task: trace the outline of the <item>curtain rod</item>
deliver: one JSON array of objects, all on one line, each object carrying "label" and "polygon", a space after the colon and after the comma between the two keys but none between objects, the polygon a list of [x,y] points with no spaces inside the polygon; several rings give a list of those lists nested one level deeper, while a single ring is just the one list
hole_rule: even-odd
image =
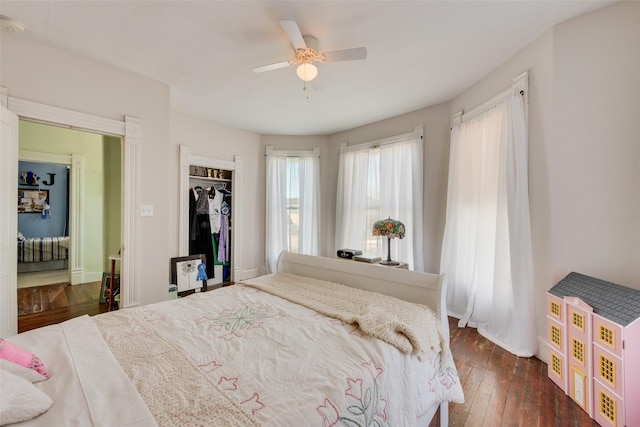
[{"label": "curtain rod", "polygon": [[413,131],[389,137],[348,146],[346,142],[341,144],[339,154],[341,153],[362,150],[396,143],[405,142],[414,138],[420,138],[420,142],[423,142],[423,125],[416,125]]},{"label": "curtain rod", "polygon": [[316,157],[320,158],[320,151],[319,147],[314,147],[310,150],[278,150],[274,149],[272,145],[267,145],[266,148],[265,157],[272,155],[287,157],[298,158]]},{"label": "curtain rod", "polygon": [[527,94],[528,86],[528,71],[525,71],[514,78],[513,83],[509,88],[501,92],[488,100],[466,112],[461,111],[454,116],[454,122],[458,119],[462,121],[465,121],[481,113],[494,106],[516,91],[524,97],[525,104],[528,104],[528,98]]}]

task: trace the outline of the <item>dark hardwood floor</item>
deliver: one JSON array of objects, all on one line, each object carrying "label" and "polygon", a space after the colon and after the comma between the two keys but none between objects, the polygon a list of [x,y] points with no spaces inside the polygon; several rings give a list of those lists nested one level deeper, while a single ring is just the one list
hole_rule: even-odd
[{"label": "dark hardwood floor", "polygon": [[[475,328],[457,328],[457,319],[449,318],[451,342],[451,347],[465,395],[465,404],[449,404],[449,426],[456,427],[588,427],[599,426],[577,405],[547,377],[547,365],[536,358],[519,358],[480,336]],[[100,282],[83,285],[52,285],[18,290],[19,310],[27,314],[18,316],[19,332],[59,322],[85,314],[91,315],[107,312],[107,305],[98,303]],[[437,416],[429,426],[437,427],[438,423]]]},{"label": "dark hardwood floor", "polygon": [[18,289],[18,332],[22,332],[48,325],[62,322],[66,320],[86,314],[91,315],[107,312],[107,304],[99,304],[99,297],[101,282],[76,285],[63,284],[49,285]]},{"label": "dark hardwood floor", "polygon": [[[474,328],[458,328],[457,319],[449,318],[451,342],[451,348],[465,396],[465,404],[449,404],[449,425],[453,427],[517,427],[588,427],[599,426],[578,405],[547,377],[547,365],[536,358],[522,358],[515,356],[481,336]],[[429,425],[434,427],[438,425],[437,418]]]}]

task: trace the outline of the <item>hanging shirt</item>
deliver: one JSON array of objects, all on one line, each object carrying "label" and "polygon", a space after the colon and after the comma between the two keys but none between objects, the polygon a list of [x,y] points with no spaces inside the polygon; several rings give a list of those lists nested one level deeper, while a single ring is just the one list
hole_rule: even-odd
[{"label": "hanging shirt", "polygon": [[[211,232],[214,233],[219,233],[221,226],[221,207],[223,196],[221,192],[211,188],[208,199],[208,211],[210,220]],[[212,197],[210,196],[213,191],[214,196]]]},{"label": "hanging shirt", "polygon": [[226,263],[229,259],[228,253],[227,253],[229,237],[229,222],[230,208],[226,201],[222,201],[220,212],[221,214],[221,222],[219,243],[218,250],[218,261],[222,263]]},{"label": "hanging shirt", "polygon": [[208,198],[206,195],[205,190],[200,187],[193,188],[194,196],[196,201],[195,208],[196,214],[207,214],[209,210],[208,203]]}]

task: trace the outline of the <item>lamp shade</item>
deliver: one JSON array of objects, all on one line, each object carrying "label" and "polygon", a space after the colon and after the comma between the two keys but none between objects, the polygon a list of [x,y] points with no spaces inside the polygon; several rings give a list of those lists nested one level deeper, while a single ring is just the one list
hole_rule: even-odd
[{"label": "lamp shade", "polygon": [[398,238],[402,239],[405,235],[405,227],[403,223],[399,221],[390,218],[382,220],[376,221],[373,225],[373,236],[384,236],[390,239],[394,238]]},{"label": "lamp shade", "polygon": [[298,66],[296,72],[299,78],[306,82],[313,80],[317,76],[318,72],[317,67],[310,63],[303,63]]}]

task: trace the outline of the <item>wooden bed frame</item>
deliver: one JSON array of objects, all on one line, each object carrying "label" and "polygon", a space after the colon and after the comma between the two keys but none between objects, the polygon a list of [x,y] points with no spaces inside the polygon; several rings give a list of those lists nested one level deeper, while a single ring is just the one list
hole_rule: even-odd
[{"label": "wooden bed frame", "polygon": [[[440,320],[443,337],[449,345],[449,330],[446,307],[446,286],[443,275],[424,273],[343,259],[320,257],[286,252],[282,252],[278,258],[277,271],[339,283],[357,288],[373,291],[408,301],[429,306]],[[448,427],[448,403],[444,402],[432,408],[425,416],[420,418],[420,424],[424,418],[427,425],[440,407],[440,427]]]}]

